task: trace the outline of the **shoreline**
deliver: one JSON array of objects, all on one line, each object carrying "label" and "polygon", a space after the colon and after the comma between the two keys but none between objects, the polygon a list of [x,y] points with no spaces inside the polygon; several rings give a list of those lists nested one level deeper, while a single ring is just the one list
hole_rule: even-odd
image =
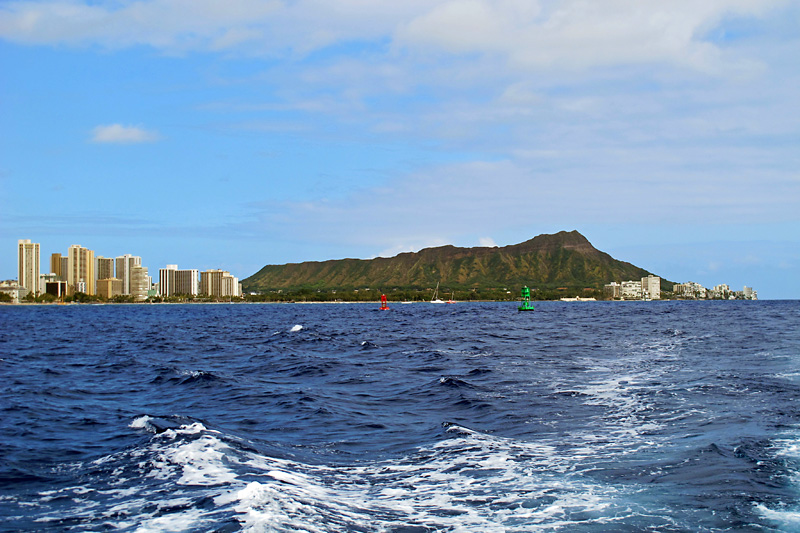
[{"label": "shoreline", "polygon": [[[162,305],[166,306],[175,305],[381,305],[380,299],[373,301],[245,301],[195,302],[191,301],[183,302],[73,302],[66,303],[54,302],[0,302],[0,306],[24,307],[99,306],[143,306]],[[755,300],[743,299],[726,300],[720,299],[673,299],[637,300],[531,300],[534,304],[543,302],[571,304],[622,303],[691,302],[713,302],[796,301],[800,300],[786,299],[759,299]],[[449,305],[477,303],[499,303],[518,304],[520,300],[461,300]],[[386,303],[396,305],[421,305],[432,304],[428,301],[416,301],[408,302],[397,300],[390,300]]]}]

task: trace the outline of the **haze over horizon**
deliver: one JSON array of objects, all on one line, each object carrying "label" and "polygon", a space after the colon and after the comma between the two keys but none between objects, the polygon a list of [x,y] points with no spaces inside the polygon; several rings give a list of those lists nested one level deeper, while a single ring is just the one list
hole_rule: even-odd
[{"label": "haze over horizon", "polygon": [[517,244],[544,233],[578,230],[599,250],[674,281],[755,287],[761,299],[800,298],[800,37],[800,4],[786,0],[717,0],[701,3],[678,0],[657,5],[619,1],[588,3],[576,0],[488,0],[373,2],[154,0],[11,0],[0,6],[0,279],[16,279],[16,240],[41,242],[43,271],[51,254],[78,243],[106,256],[138,254],[151,272],[171,263],[183,268],[224,268],[242,280],[267,264],[384,256],[446,244],[467,247]]}]

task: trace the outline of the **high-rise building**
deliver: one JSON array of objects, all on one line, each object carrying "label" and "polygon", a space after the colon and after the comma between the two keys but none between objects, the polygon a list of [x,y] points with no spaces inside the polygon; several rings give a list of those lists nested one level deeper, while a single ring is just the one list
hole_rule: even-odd
[{"label": "high-rise building", "polygon": [[130,295],[133,296],[134,301],[143,301],[147,299],[150,286],[150,279],[147,268],[140,265],[133,265],[130,270],[130,274],[129,278],[130,282]]},{"label": "high-rise building", "polygon": [[50,260],[50,273],[54,273],[60,281],[66,281],[66,276],[65,267],[64,258],[61,253],[52,253]]},{"label": "high-rise building", "polygon": [[175,285],[175,274],[177,271],[177,265],[166,265],[166,268],[159,269],[158,294],[163,297],[171,296],[176,293],[174,285]]},{"label": "high-rise building", "polygon": [[175,271],[175,294],[195,296],[199,295],[200,281],[199,269],[185,269]]},{"label": "high-rise building", "polygon": [[96,285],[94,252],[79,245],[73,245],[68,249],[67,264],[67,286],[68,294],[73,294],[76,292],[84,292],[93,296],[96,292]]},{"label": "high-rise building", "polygon": [[651,299],[660,299],[660,288],[661,280],[659,276],[648,275],[647,277],[641,278],[642,289],[643,297]]},{"label": "high-rise building", "polygon": [[216,269],[204,271],[201,276],[201,282],[200,293],[214,297],[238,297],[240,294],[238,279],[230,274],[229,272]]},{"label": "high-rise building", "polygon": [[166,268],[159,269],[159,295],[163,297],[178,295],[185,295],[196,296],[199,294],[200,278],[198,269],[179,270],[177,265],[167,265]]},{"label": "high-rise building", "polygon": [[40,293],[39,283],[40,269],[40,243],[32,243],[30,239],[25,240],[18,240],[18,284],[36,295]]},{"label": "high-rise building", "polygon": [[101,256],[96,257],[96,274],[97,280],[110,279],[115,278],[115,262],[114,258],[108,258]]},{"label": "high-rise building", "polygon": [[122,295],[132,295],[131,278],[131,271],[134,266],[141,266],[141,257],[126,254],[116,258],[116,278],[122,280]]}]

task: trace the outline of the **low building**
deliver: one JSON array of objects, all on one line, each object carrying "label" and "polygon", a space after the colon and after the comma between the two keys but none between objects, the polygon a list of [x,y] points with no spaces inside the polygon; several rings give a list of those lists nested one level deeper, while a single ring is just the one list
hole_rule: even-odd
[{"label": "low building", "polygon": [[744,286],[743,291],[741,291],[743,300],[744,299],[752,300],[756,300],[758,299],[757,295],[757,291],[756,291],[751,287]]},{"label": "low building", "polygon": [[31,292],[26,288],[18,284],[16,280],[8,280],[0,282],[0,292],[4,293],[10,296],[12,303],[19,303]]},{"label": "low building", "polygon": [[688,282],[686,283],[673,285],[673,294],[676,298],[695,299],[703,299],[707,298],[707,289],[698,283],[694,282]]},{"label": "low building", "polygon": [[715,299],[729,299],[734,297],[731,291],[729,286],[726,284],[720,284],[715,286],[711,291],[711,297]]},{"label": "low building", "polygon": [[643,297],[642,285],[641,281],[634,281],[630,280],[621,282],[621,297],[624,299],[629,300],[633,299],[637,300],[641,300]]},{"label": "low building", "polygon": [[57,281],[49,281],[45,283],[45,292],[54,296],[61,301],[67,294],[67,282],[65,281],[55,280]]},{"label": "low building", "polygon": [[39,293],[43,294],[47,292],[46,287],[48,283],[61,281],[60,277],[54,273],[49,273],[47,274],[41,274],[39,279],[39,283],[40,287]]},{"label": "low building", "polygon": [[123,287],[123,283],[121,279],[113,278],[105,278],[97,281],[97,295],[108,300],[113,299],[114,297],[122,295]]},{"label": "low building", "polygon": [[617,299],[621,298],[621,283],[613,282],[608,284],[604,285],[603,293],[605,298],[613,299]]}]

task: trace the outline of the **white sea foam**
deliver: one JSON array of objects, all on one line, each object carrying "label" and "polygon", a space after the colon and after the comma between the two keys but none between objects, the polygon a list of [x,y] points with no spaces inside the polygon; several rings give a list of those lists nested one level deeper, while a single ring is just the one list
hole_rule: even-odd
[{"label": "white sea foam", "polygon": [[144,415],[135,419],[130,423],[129,427],[136,429],[146,429],[150,420],[153,419],[149,415]]},{"label": "white sea foam", "polygon": [[303,326],[299,324],[295,325],[288,331],[291,332],[297,332],[303,329]]},{"label": "white sea foam", "polygon": [[190,530],[195,527],[202,516],[202,511],[199,509],[191,509],[178,514],[169,514],[152,518],[139,525],[135,531],[139,533],[181,532]]},{"label": "white sea foam", "polygon": [[[386,531],[404,525],[440,530],[479,532],[515,532],[567,530],[579,515],[581,523],[600,526],[645,512],[633,503],[636,489],[605,485],[584,476],[573,468],[576,456],[558,443],[520,441],[490,436],[456,425],[448,426],[448,438],[407,456],[390,460],[331,466],[310,464],[258,454],[224,441],[224,437],[196,422],[152,436],[146,446],[103,460],[102,465],[113,468],[116,462],[125,463],[130,480],[120,487],[98,488],[97,495],[83,494],[80,486],[46,495],[51,498],[82,498],[73,509],[76,519],[101,520],[116,527],[144,532],[210,529],[223,518],[237,520],[245,531],[303,531],[312,532],[357,530]],[[214,505],[196,504],[201,501],[212,501]],[[91,499],[104,501],[101,506]]]},{"label": "white sea foam", "polygon": [[554,446],[495,438],[473,432],[443,441],[412,456],[386,462],[334,468],[254,456],[247,463],[260,477],[237,492],[236,510],[245,529],[251,531],[322,531],[355,529],[388,530],[403,524],[458,531],[522,531],[551,530],[556,523],[569,524],[574,513],[582,514],[586,523],[608,521],[609,512],[601,519],[600,513],[613,508],[613,516],[624,517],[636,512],[621,489],[602,485],[570,472],[569,459],[559,456]]},{"label": "white sea foam", "polygon": [[760,503],[755,505],[756,510],[766,519],[776,523],[783,529],[787,531],[796,531],[800,530],[800,510],[783,508],[779,509],[769,508],[765,505]]},{"label": "white sea foam", "polygon": [[170,461],[182,467],[182,476],[176,483],[188,485],[220,485],[234,481],[237,477],[230,469],[225,466],[223,460],[228,447],[215,438],[208,435],[206,435],[190,443],[185,444],[174,450],[169,451],[166,455]]}]

